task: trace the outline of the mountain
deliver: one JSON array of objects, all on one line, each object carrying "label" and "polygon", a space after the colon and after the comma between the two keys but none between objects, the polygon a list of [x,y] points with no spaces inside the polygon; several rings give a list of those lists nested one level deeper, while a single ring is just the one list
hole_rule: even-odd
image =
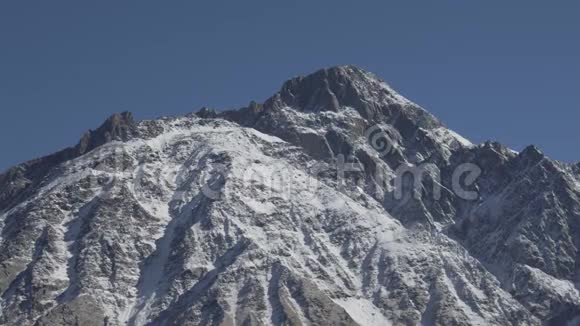
[{"label": "mountain", "polygon": [[271,99],[236,110],[220,112],[205,108],[188,116],[136,122],[129,113],[114,115],[95,131],[88,132],[75,147],[15,167],[0,175],[0,325],[497,325],[576,325],[580,320],[579,268],[580,224],[580,166],[550,160],[532,145],[518,154],[498,143],[473,144],[448,128],[433,115],[397,93],[377,77],[354,66],[338,66],[287,81]]}]

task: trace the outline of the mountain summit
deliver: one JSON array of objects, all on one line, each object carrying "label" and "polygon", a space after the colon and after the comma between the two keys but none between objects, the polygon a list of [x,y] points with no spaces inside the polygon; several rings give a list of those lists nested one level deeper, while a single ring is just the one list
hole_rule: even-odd
[{"label": "mountain summit", "polygon": [[443,125],[435,116],[403,97],[375,76],[351,65],[325,69],[285,82],[279,92],[263,103],[254,102],[238,110],[216,112],[206,108],[188,116],[135,122],[129,112],[112,116],[99,129],[87,133],[76,146],[52,155],[21,164],[0,175],[0,325],[464,325],[573,325],[580,321],[579,266],[580,222],[580,168],[551,160],[531,145],[519,154],[494,141],[475,145]]}]

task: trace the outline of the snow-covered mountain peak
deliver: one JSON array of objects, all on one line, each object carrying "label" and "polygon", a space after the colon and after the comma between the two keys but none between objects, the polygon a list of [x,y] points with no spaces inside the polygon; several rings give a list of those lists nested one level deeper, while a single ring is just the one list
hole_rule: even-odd
[{"label": "snow-covered mountain peak", "polygon": [[301,76],[293,78],[284,83],[279,93],[266,102],[266,106],[287,106],[305,112],[336,111],[346,107],[355,108],[364,118],[371,119],[378,118],[381,112],[380,107],[396,106],[403,107],[417,106],[402,96],[373,74],[351,65],[322,69],[306,76]]},{"label": "snow-covered mountain peak", "polygon": [[0,324],[13,325],[374,325],[563,325],[580,317],[579,269],[580,225],[580,168],[550,160],[533,146],[517,154],[499,143],[473,144],[442,125],[433,115],[402,97],[376,77],[353,66],[339,66],[287,81],[279,92],[263,103],[253,102],[242,110],[217,112],[208,108],[187,116],[135,122],[128,113],[111,116],[99,129],[89,132],[76,147],[20,165],[0,176]]}]

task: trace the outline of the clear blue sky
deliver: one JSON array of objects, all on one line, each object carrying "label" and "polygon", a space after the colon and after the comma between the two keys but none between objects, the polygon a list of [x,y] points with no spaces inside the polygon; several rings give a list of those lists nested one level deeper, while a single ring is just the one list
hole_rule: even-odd
[{"label": "clear blue sky", "polygon": [[580,113],[580,5],[578,1],[495,0],[489,1],[323,1],[165,1],[36,1],[4,0],[0,5],[0,171],[19,162],[75,144],[85,130],[97,127],[110,113],[130,110],[140,119],[182,114],[207,106],[218,108],[236,108],[255,100],[262,101],[272,94],[290,77],[336,64],[355,64],[377,74],[406,96],[433,112],[450,127],[474,141],[497,140],[517,150],[535,143],[553,158],[571,162],[579,161]]}]

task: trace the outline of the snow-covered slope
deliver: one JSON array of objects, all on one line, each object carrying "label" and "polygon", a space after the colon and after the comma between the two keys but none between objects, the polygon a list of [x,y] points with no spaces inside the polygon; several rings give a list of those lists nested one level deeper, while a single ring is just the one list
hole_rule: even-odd
[{"label": "snow-covered slope", "polygon": [[[12,325],[513,325],[565,324],[579,315],[580,299],[576,285],[580,169],[548,160],[533,147],[517,154],[494,142],[476,146],[450,130],[426,111],[402,97],[373,75],[349,65],[322,70],[312,75],[289,80],[277,94],[263,104],[254,103],[240,110],[218,113],[205,109],[194,115],[135,123],[128,114],[116,115],[70,150],[18,166],[0,176],[0,289],[2,293],[0,324]],[[397,198],[396,181],[383,180],[380,176],[397,176],[399,166],[425,166],[438,166],[440,178],[426,177],[417,197]],[[479,192],[477,199],[463,199],[453,192],[453,171],[467,162],[479,165],[482,174],[471,187]],[[442,185],[441,196],[434,196],[434,183]],[[377,131],[389,141],[373,138]],[[412,184],[405,178],[405,190]]]}]

